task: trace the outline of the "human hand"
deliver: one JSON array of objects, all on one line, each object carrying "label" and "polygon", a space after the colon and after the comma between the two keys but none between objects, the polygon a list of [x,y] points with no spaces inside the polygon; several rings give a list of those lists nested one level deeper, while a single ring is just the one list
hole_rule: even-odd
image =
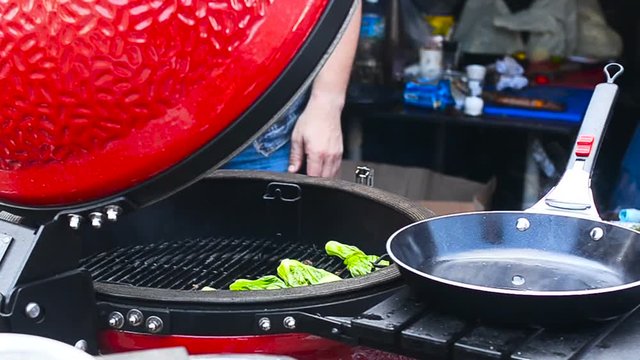
[{"label": "human hand", "polygon": [[341,125],[341,114],[345,101],[345,97],[359,36],[361,17],[361,3],[358,1],[358,10],[354,15],[335,49],[314,80],[309,102],[297,122],[292,135],[289,172],[298,172],[306,155],[307,169],[307,175],[311,176],[334,177],[338,172],[342,158],[343,148]]},{"label": "human hand", "polygon": [[299,171],[306,155],[306,173],[310,176],[333,177],[337,174],[342,159],[343,147],[341,124],[341,114],[342,106],[338,104],[333,104],[329,101],[316,101],[312,99],[300,116],[294,128],[291,140],[291,153],[288,171],[294,173]]}]

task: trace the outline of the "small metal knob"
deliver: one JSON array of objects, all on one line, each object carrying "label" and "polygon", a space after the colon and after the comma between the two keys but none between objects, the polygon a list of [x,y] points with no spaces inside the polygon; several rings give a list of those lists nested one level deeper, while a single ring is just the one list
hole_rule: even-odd
[{"label": "small metal knob", "polygon": [[82,339],[76,342],[74,346],[79,349],[83,351],[87,351],[88,347],[88,343],[86,340]]},{"label": "small metal knob", "polygon": [[271,326],[269,318],[264,317],[259,319],[258,324],[259,328],[264,331],[269,331],[271,328]]},{"label": "small metal knob", "polygon": [[155,316],[150,316],[146,321],[146,329],[151,333],[158,333],[162,330],[163,326],[163,322],[159,317]]},{"label": "small metal knob", "polygon": [[34,302],[31,302],[26,305],[25,310],[25,314],[28,318],[32,319],[36,319],[40,317],[41,313],[41,308],[39,304]]},{"label": "small metal knob", "polygon": [[78,215],[72,214],[68,216],[69,223],[69,227],[74,230],[78,230],[80,226],[82,219],[82,217]]},{"label": "small metal knob", "polygon": [[108,325],[113,328],[118,329],[122,328],[124,324],[124,316],[119,312],[115,311],[110,313],[108,320]]},{"label": "small metal knob", "polygon": [[144,317],[141,311],[137,309],[131,309],[127,314],[127,321],[128,321],[130,325],[135,327],[141,325],[143,321]]},{"label": "small metal knob", "polygon": [[288,316],[289,317],[285,317],[283,321],[283,326],[288,329],[295,329],[296,325],[296,321],[294,317]]},{"label": "small metal knob", "polygon": [[517,218],[516,227],[517,229],[522,232],[528,230],[530,227],[530,223],[528,219],[524,218],[519,218],[518,220]]},{"label": "small metal knob", "polygon": [[105,208],[105,210],[106,216],[108,221],[114,222],[118,220],[118,216],[122,213],[122,208],[116,205],[110,205]]},{"label": "small metal knob", "polygon": [[99,212],[94,212],[89,215],[90,223],[91,221],[91,226],[97,229],[101,228],[103,221],[103,214]]}]

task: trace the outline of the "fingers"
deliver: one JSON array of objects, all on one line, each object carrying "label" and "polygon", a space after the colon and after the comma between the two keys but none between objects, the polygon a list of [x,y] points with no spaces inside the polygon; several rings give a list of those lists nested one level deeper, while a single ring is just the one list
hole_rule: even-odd
[{"label": "fingers", "polygon": [[293,173],[297,173],[300,169],[302,165],[304,154],[304,149],[303,138],[298,134],[294,131],[292,135],[291,142],[291,146],[289,163],[288,172]]},{"label": "fingers", "polygon": [[308,166],[308,175],[315,176],[319,176],[327,178],[331,178],[336,176],[339,171],[342,158],[342,151],[341,147],[339,148],[334,148],[333,151],[327,152],[320,152],[315,155],[309,154],[307,160],[309,164],[310,159],[313,159],[313,166]]},{"label": "fingers", "polygon": [[307,167],[306,171],[308,176],[315,176],[317,177],[322,176],[324,163],[324,160],[320,153],[314,152],[310,152],[307,156]]},{"label": "fingers", "polygon": [[321,176],[329,178],[336,176],[340,168],[341,161],[342,159],[341,155],[331,155],[325,160],[323,164],[323,168]]},{"label": "fingers", "polygon": [[323,170],[322,177],[335,177],[339,172],[342,159],[343,151],[342,139],[340,136],[335,143],[334,141],[326,153],[323,166]]}]

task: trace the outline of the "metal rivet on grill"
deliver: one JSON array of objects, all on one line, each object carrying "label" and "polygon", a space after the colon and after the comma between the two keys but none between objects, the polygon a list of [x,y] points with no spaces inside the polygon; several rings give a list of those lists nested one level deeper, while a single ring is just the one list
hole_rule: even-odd
[{"label": "metal rivet on grill", "polygon": [[74,346],[79,349],[83,351],[87,351],[88,348],[88,344],[86,340],[82,339],[76,342]]},{"label": "metal rivet on grill", "polygon": [[68,217],[69,222],[69,226],[70,228],[75,230],[79,229],[81,221],[82,221],[82,217],[78,215],[72,214]]},{"label": "metal rivet on grill", "polygon": [[32,319],[36,319],[40,317],[41,313],[41,309],[40,305],[34,302],[31,302],[26,305],[25,310],[25,314],[28,318]]},{"label": "metal rivet on grill", "polygon": [[340,334],[340,330],[337,328],[332,328],[331,330],[331,334],[334,335],[338,335]]},{"label": "metal rivet on grill", "polygon": [[137,309],[131,309],[127,314],[127,320],[130,325],[135,327],[141,325],[143,321],[144,317],[141,311]]},{"label": "metal rivet on grill", "polygon": [[601,240],[604,235],[604,231],[602,228],[598,227],[594,227],[590,232],[590,237],[595,241]]},{"label": "metal rivet on grill", "polygon": [[511,280],[511,281],[514,285],[519,286],[524,285],[526,281],[524,277],[520,275],[514,275]]},{"label": "metal rivet on grill", "polygon": [[157,333],[161,331],[163,327],[163,322],[159,317],[155,316],[150,316],[146,321],[146,326],[147,330],[151,333]]},{"label": "metal rivet on grill", "polygon": [[295,329],[296,325],[296,321],[294,317],[288,316],[289,317],[285,317],[283,321],[283,326],[288,329]]},{"label": "metal rivet on grill", "polygon": [[118,217],[121,213],[122,212],[122,208],[116,205],[110,205],[105,208],[105,210],[106,216],[108,221],[114,222],[117,221]]},{"label": "metal rivet on grill", "polygon": [[97,229],[101,228],[103,220],[102,221],[103,215],[103,214],[99,212],[94,212],[89,215],[91,226]]},{"label": "metal rivet on grill", "polygon": [[529,229],[530,225],[530,223],[528,219],[524,218],[518,218],[516,222],[516,228],[520,231],[525,231]]},{"label": "metal rivet on grill", "polygon": [[271,326],[269,318],[264,317],[259,319],[258,324],[259,328],[264,331],[269,331],[271,328]]},{"label": "metal rivet on grill", "polygon": [[120,329],[124,324],[124,317],[120,312],[114,311],[109,314],[108,323],[109,326],[113,328]]}]

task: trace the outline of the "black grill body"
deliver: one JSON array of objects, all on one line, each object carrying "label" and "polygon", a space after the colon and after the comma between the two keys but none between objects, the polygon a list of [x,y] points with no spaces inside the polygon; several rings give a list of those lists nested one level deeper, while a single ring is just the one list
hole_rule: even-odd
[{"label": "black grill body", "polygon": [[[82,264],[94,277],[100,313],[99,322],[103,328],[108,328],[108,316],[114,311],[126,314],[132,309],[143,309],[146,315],[156,315],[166,322],[160,334],[206,335],[246,335],[263,333],[256,326],[256,316],[270,312],[297,311],[328,316],[349,316],[362,311],[390,294],[402,285],[399,273],[394,265],[360,278],[350,278],[341,261],[324,253],[324,244],[330,239],[358,246],[370,254],[384,255],[386,239],[400,227],[431,216],[431,212],[405,199],[354,183],[293,175],[256,172],[218,171],[166,200],[124,216],[117,222],[106,226],[99,231],[85,230],[83,242],[84,250]],[[293,258],[339,274],[345,280],[326,284],[280,290],[237,292],[225,290],[236,278],[254,278],[275,273],[278,262],[284,258]],[[142,327],[130,327],[126,324],[121,329],[145,333]],[[217,291],[200,291],[205,286],[214,287]]]}]

